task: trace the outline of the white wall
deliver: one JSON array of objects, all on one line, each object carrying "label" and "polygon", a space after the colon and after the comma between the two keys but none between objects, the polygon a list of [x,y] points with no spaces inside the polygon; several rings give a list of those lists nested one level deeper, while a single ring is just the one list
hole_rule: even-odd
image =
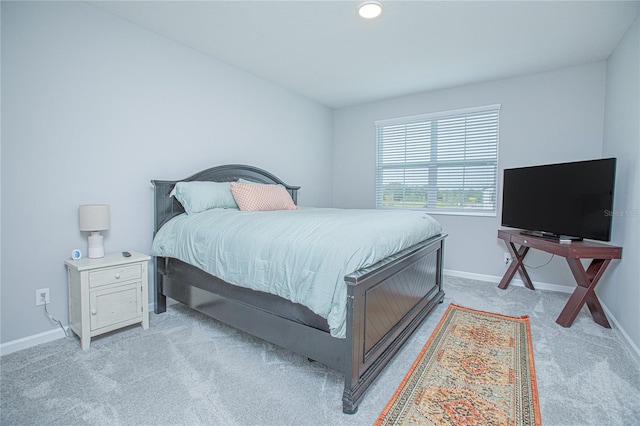
[{"label": "white wall", "polygon": [[616,192],[614,198],[613,237],[612,242],[623,247],[622,260],[614,263],[608,272],[607,279],[596,288],[597,293],[635,344],[637,351],[640,346],[640,287],[638,278],[640,254],[640,71],[640,18],[638,18],[618,45],[608,61],[607,72],[603,155],[617,157]]},{"label": "white wall", "polygon": [[6,342],[54,329],[55,325],[46,319],[42,307],[35,307],[35,289],[50,287],[51,294],[50,312],[67,324],[66,274],[63,262],[74,247],[86,252],[86,237],[78,230],[77,207],[85,203],[108,203],[111,207],[111,229],[105,233],[106,252],[131,250],[149,253],[152,234],[152,198],[151,179],[180,179],[212,166],[228,163],[251,164],[269,170],[288,183],[302,186],[299,196],[300,204],[323,206],[331,205],[331,141],[332,115],[330,109],[131,24],[83,2],[2,2],[2,182],[1,342]]},{"label": "white wall", "polygon": [[[375,203],[375,120],[457,109],[482,105],[501,104],[499,142],[499,172],[501,185],[502,170],[506,168],[539,164],[600,158],[602,154],[602,141],[606,69],[606,63],[600,62],[582,66],[451,89],[402,97],[334,111],[334,205],[338,207],[372,208]],[[440,215],[436,216],[449,236],[446,242],[445,268],[449,270],[498,277],[504,273],[503,254],[506,250],[503,242],[497,239],[496,233],[500,225],[500,211],[497,217],[481,217]],[[545,268],[529,270],[532,281],[573,287],[575,283],[563,258],[556,258]],[[527,264],[538,265],[545,263],[550,257],[546,253],[531,251],[526,260]]]}]

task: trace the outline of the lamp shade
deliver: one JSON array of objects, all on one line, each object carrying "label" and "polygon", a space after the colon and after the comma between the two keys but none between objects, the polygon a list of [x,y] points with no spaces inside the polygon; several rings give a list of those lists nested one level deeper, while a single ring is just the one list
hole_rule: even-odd
[{"label": "lamp shade", "polygon": [[110,212],[109,205],[101,204],[94,204],[90,205],[79,205],[79,223],[81,231],[99,231],[108,230],[110,225]]}]

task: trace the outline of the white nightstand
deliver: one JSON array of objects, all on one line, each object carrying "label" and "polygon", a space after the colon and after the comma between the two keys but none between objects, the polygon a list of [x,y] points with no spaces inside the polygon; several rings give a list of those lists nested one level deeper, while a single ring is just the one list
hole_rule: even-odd
[{"label": "white nightstand", "polygon": [[108,254],[98,259],[65,260],[68,274],[69,314],[69,328],[80,337],[82,350],[88,350],[91,337],[140,322],[143,329],[147,329],[149,324],[148,299],[148,263],[150,256],[143,254],[132,252],[130,257],[125,257],[120,253]]}]

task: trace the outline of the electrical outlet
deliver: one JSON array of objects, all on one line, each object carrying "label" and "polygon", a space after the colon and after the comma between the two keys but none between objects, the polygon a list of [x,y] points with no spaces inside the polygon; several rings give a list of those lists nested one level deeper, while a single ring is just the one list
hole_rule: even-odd
[{"label": "electrical outlet", "polygon": [[44,305],[45,303],[49,304],[50,303],[50,299],[49,288],[44,288],[46,289],[40,289],[36,290],[36,306]]},{"label": "electrical outlet", "polygon": [[511,257],[509,253],[505,252],[504,255],[504,261],[505,265],[506,265],[510,264],[511,260]]}]

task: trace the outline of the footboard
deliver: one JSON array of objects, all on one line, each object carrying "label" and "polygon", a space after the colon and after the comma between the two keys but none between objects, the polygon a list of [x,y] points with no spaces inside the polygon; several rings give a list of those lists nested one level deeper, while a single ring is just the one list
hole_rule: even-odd
[{"label": "footboard", "polygon": [[442,277],[443,245],[446,235],[439,236],[420,244],[401,254],[384,262],[356,272],[345,277],[348,287],[348,323],[353,325],[347,329],[347,350],[351,351],[351,356],[347,358],[345,368],[345,388],[343,396],[343,410],[346,414],[355,412],[359,403],[368,387],[432,309],[443,300]]}]

